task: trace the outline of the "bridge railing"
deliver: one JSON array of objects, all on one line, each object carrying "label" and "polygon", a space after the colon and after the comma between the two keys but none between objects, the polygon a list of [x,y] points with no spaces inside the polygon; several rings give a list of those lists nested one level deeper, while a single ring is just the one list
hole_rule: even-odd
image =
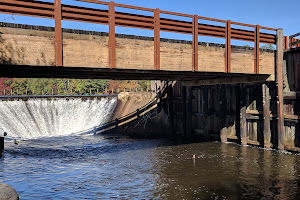
[{"label": "bridge railing", "polygon": [[[161,68],[160,61],[160,34],[162,31],[192,35],[192,66],[191,71],[201,71],[198,67],[198,36],[204,36],[221,38],[225,38],[225,65],[224,72],[231,72],[231,40],[237,40],[254,42],[254,64],[253,69],[254,73],[259,74],[259,43],[276,44],[276,34],[271,34],[260,31],[263,30],[276,31],[276,29],[261,26],[242,23],[225,20],[203,17],[196,14],[195,15],[179,13],[155,9],[119,4],[112,1],[108,2],[93,0],[77,0],[80,1],[108,6],[108,9],[100,9],[71,5],[61,4],[61,0],[55,0],[54,3],[42,1],[28,0],[0,0],[0,12],[4,13],[54,19],[55,21],[55,66],[63,66],[63,53],[62,20],[82,22],[109,25],[109,39],[108,43],[109,51],[109,68],[116,68],[116,49],[115,26],[143,29],[154,31],[154,64],[153,69],[158,70]],[[132,13],[115,11],[115,7],[127,8],[133,10],[137,10],[150,12],[151,16]],[[177,16],[189,18],[187,21],[181,20],[176,20],[169,17],[161,17],[161,14],[172,16]],[[199,20],[204,20],[208,22],[207,24],[199,23]],[[222,23],[222,26],[216,25],[212,25],[216,22]],[[232,28],[233,25],[247,28]],[[253,30],[245,30],[249,28]]]},{"label": "bridge railing", "polygon": [[299,39],[295,37],[299,37],[300,36],[300,32],[295,34],[294,34],[290,36],[285,36],[285,49],[294,48],[300,47],[300,39]]}]

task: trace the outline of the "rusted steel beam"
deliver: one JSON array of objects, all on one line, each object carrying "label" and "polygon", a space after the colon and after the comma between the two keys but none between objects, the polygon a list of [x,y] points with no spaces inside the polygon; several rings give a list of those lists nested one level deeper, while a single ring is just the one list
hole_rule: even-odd
[{"label": "rusted steel beam", "polygon": [[158,9],[157,8],[154,12],[154,67],[156,70],[160,70],[160,10]]},{"label": "rusted steel beam", "polygon": [[109,23],[108,22],[108,18],[95,16],[82,15],[78,14],[69,13],[63,12],[62,14],[62,18],[63,20],[67,19],[76,21],[79,20],[80,20],[88,22],[97,22],[105,24]]},{"label": "rusted steel beam", "polygon": [[108,17],[108,10],[95,9],[91,8],[82,7],[69,5],[62,5],[62,12],[66,12],[70,13],[86,15],[92,16],[107,17]]},{"label": "rusted steel beam", "polygon": [[30,7],[38,9],[46,9],[53,10],[54,8],[54,4],[49,2],[35,1],[32,2],[28,1],[9,0],[0,0],[0,4],[1,3],[11,4],[24,7]]},{"label": "rusted steel beam", "polygon": [[278,29],[277,32],[277,37],[276,44],[277,48],[276,55],[276,78],[278,98],[277,104],[277,108],[278,118],[277,123],[278,143],[278,149],[283,150],[284,148],[284,120],[283,93],[283,29]]},{"label": "rusted steel beam", "polygon": [[9,12],[14,14],[31,15],[43,17],[51,17],[52,19],[53,11],[49,10],[43,10],[36,8],[16,7],[18,6],[4,5],[0,4],[0,8],[1,12]]},{"label": "rusted steel beam", "polygon": [[289,36],[284,36],[284,49],[288,49],[289,47]]},{"label": "rusted steel beam", "polygon": [[263,99],[263,117],[264,131],[263,129],[264,137],[264,147],[266,148],[270,148],[271,146],[271,134],[270,117],[270,98],[269,87],[267,83],[263,83],[262,85]]},{"label": "rusted steel beam", "polygon": [[255,34],[256,33],[252,31],[248,31],[239,29],[232,29],[231,33],[232,31],[232,35],[233,34],[241,35],[253,37],[254,39]]},{"label": "rusted steel beam", "polygon": [[116,12],[115,16],[116,18],[117,19],[130,20],[144,22],[149,22],[153,23],[154,22],[154,18],[150,16],[140,15],[133,14],[127,13]]},{"label": "rusted steel beam", "polygon": [[161,29],[165,29],[172,30],[177,31],[175,30],[180,31],[192,34],[192,30],[193,30],[191,26],[191,28],[187,28],[174,26],[170,26],[161,24],[161,26],[160,24]]},{"label": "rusted steel beam", "polygon": [[226,33],[224,33],[216,31],[211,31],[199,29],[199,34],[202,35],[214,36],[224,38],[226,37]]},{"label": "rusted steel beam", "polygon": [[134,6],[122,4],[115,4],[115,6],[120,7],[132,9],[145,11],[154,12],[155,9],[146,8],[142,7]]},{"label": "rusted steel beam", "polygon": [[295,34],[294,34],[288,37],[292,38],[295,37],[300,36],[300,32]]},{"label": "rusted steel beam", "polygon": [[109,4],[109,67],[112,68],[116,68],[116,58],[115,41],[115,4],[112,0]]},{"label": "rusted steel beam", "polygon": [[245,36],[247,35],[233,34],[232,32],[231,37],[231,38],[235,38],[244,40],[253,41],[255,40],[255,36]]},{"label": "rusted steel beam", "polygon": [[211,21],[219,22],[226,23],[226,20],[217,19],[211,18],[206,17],[198,16],[199,19]]},{"label": "rusted steel beam", "polygon": [[78,0],[76,1],[81,1],[91,3],[93,3],[105,5],[109,5],[110,2],[101,1],[97,0]]},{"label": "rusted steel beam", "polygon": [[300,41],[300,40],[296,39],[296,41],[295,39],[293,43],[291,43],[292,46],[297,45],[297,47],[299,47]]},{"label": "rusted steel beam", "polygon": [[236,22],[230,22],[233,24],[243,26],[251,27],[255,28],[255,25],[248,24]]},{"label": "rusted steel beam", "polygon": [[260,26],[261,30],[262,29],[268,30],[275,31],[278,29],[266,27]]},{"label": "rusted steel beam", "polygon": [[153,24],[149,22],[141,22],[126,20],[117,19],[115,20],[116,24],[122,24],[127,25],[131,26],[130,25],[136,26],[149,27],[147,28],[151,29],[153,28]]},{"label": "rusted steel beam", "polygon": [[34,17],[47,18],[53,19],[53,14],[51,15],[42,15],[35,13],[28,12],[30,13],[24,12],[18,12],[11,10],[7,9],[9,10],[2,9],[1,4],[0,7],[0,13],[15,15],[30,16]]},{"label": "rusted steel beam", "polygon": [[63,66],[63,46],[62,29],[61,25],[62,15],[62,11],[61,0],[55,0],[54,3],[54,10],[55,28],[55,64],[57,67],[62,66]]},{"label": "rusted steel beam", "polygon": [[231,22],[229,19],[226,24],[226,33],[225,54],[225,62],[226,60],[225,67],[225,72],[230,73],[231,71]]},{"label": "rusted steel beam", "polygon": [[185,21],[176,20],[164,18],[161,18],[160,21],[162,25],[176,26],[179,27],[187,28],[191,28],[193,27],[193,23]]},{"label": "rusted steel beam", "polygon": [[198,71],[198,15],[194,15],[193,20],[193,57],[192,55],[193,63],[193,71]]},{"label": "rusted steel beam", "polygon": [[255,28],[255,38],[254,53],[254,73],[259,74],[259,61],[260,51],[259,47],[260,41],[260,29],[258,24]]},{"label": "rusted steel beam", "polygon": [[167,11],[160,10],[160,13],[172,15],[185,17],[192,18],[193,18],[193,15],[180,13]]}]

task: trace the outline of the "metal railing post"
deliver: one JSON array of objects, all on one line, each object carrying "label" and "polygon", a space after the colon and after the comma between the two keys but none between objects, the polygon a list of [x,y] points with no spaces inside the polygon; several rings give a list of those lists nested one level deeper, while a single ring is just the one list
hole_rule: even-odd
[{"label": "metal railing post", "polygon": [[254,40],[255,44],[254,49],[254,73],[259,74],[259,61],[260,51],[259,47],[260,41],[260,32],[259,25],[256,25],[255,30]]},{"label": "metal railing post", "polygon": [[193,20],[193,42],[192,40],[193,48],[193,58],[192,56],[193,62],[193,71],[198,71],[198,15],[194,15]]},{"label": "metal railing post", "polygon": [[63,52],[62,33],[62,29],[61,25],[62,15],[62,11],[61,0],[55,0],[54,3],[54,10],[55,28],[55,64],[57,67],[62,66],[63,66]]},{"label": "metal railing post", "polygon": [[225,57],[226,62],[225,65],[225,72],[230,73],[231,71],[231,22],[229,19],[226,23],[226,36],[225,53],[226,54]]},{"label": "metal railing post", "polygon": [[116,68],[116,58],[115,41],[115,5],[114,1],[111,1],[109,4],[109,23],[108,21],[109,27],[109,67],[112,68]]},{"label": "metal railing post", "polygon": [[158,9],[157,8],[154,12],[154,67],[156,70],[160,70],[160,10]]}]

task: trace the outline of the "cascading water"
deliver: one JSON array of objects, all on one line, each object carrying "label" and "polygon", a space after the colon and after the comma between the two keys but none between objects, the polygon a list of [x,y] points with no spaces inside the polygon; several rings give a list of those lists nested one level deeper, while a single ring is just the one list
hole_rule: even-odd
[{"label": "cascading water", "polygon": [[115,97],[104,98],[99,99],[95,98],[86,99],[84,100],[80,98],[53,98],[49,99],[43,98],[30,98],[27,100],[12,100],[0,101],[0,128],[3,128],[8,134],[8,138],[17,139],[31,139],[45,137],[50,137],[65,136],[74,134],[83,133],[87,130],[104,123],[108,121],[113,113],[118,99]]}]

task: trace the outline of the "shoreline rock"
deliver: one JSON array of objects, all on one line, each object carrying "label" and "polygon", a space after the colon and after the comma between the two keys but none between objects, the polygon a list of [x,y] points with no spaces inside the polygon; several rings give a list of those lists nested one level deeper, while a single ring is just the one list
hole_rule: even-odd
[{"label": "shoreline rock", "polygon": [[19,200],[19,196],[15,189],[12,187],[6,184],[2,183],[0,183],[0,200]]}]

